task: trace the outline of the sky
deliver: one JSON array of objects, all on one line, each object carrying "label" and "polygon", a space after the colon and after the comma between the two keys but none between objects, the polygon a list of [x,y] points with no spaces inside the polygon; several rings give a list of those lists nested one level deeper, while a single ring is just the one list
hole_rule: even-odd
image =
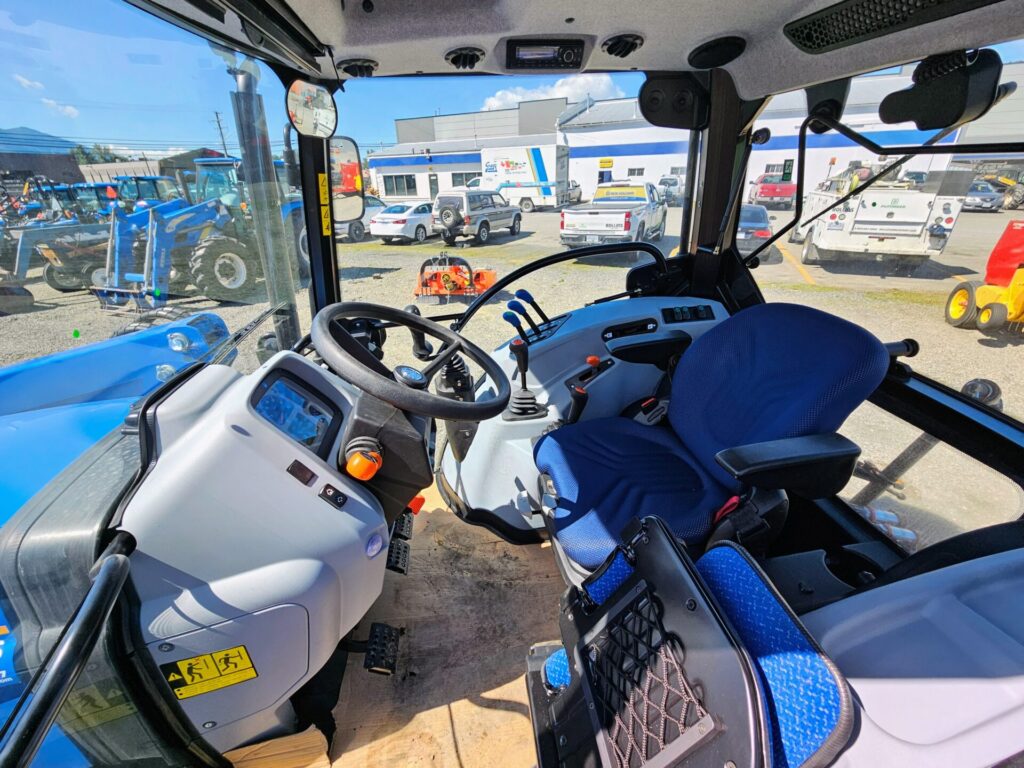
[{"label": "sky", "polygon": [[[233,83],[222,61],[205,41],[118,0],[0,0],[0,128],[29,127],[83,144],[104,143],[131,155],[146,152],[152,157],[201,146],[222,148],[215,112],[220,114],[228,151],[236,154],[238,145],[229,93]],[[394,119],[512,107],[520,100],[564,96],[573,101],[589,95],[596,99],[635,96],[645,77],[639,73],[566,76],[461,76],[455,88],[451,78],[376,78],[349,82],[344,93],[338,93],[339,133],[352,137],[364,148],[395,142]],[[272,147],[280,152],[285,117],[283,84],[264,66],[259,90],[263,95]],[[1024,60],[1024,41],[997,46],[1006,61]]]}]

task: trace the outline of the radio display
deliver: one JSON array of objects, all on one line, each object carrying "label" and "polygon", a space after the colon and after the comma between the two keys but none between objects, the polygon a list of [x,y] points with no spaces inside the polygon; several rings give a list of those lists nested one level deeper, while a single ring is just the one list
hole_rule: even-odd
[{"label": "radio display", "polygon": [[555,45],[525,45],[516,47],[515,54],[517,60],[524,61],[549,60],[553,61],[558,59],[559,51],[559,46]]},{"label": "radio display", "polygon": [[260,386],[264,391],[255,405],[256,412],[266,420],[297,442],[307,447],[314,452],[319,453],[334,416],[334,410],[293,382],[281,376],[271,382],[264,381]]}]

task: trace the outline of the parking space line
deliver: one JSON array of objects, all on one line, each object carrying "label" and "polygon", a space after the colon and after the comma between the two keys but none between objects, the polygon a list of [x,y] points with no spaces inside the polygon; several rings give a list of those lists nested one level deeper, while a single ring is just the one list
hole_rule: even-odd
[{"label": "parking space line", "polygon": [[780,241],[775,244],[788,262],[795,267],[798,272],[807,284],[812,285],[817,285],[816,281],[800,261],[794,257],[784,245]]}]

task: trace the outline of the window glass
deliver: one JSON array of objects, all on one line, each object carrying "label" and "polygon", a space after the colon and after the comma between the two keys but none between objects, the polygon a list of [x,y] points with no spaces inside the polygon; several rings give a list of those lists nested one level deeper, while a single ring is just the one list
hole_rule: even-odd
[{"label": "window glass", "polygon": [[685,172],[685,166],[673,166],[669,171],[671,175],[678,176],[682,176]]},{"label": "window glass", "polygon": [[[8,46],[6,62],[38,87],[23,88],[10,76],[0,82],[0,114],[19,116],[25,153],[0,153],[0,178],[20,173],[44,156],[52,178],[37,186],[5,188],[0,243],[0,271],[15,273],[18,292],[0,291],[0,456],[25,456],[23,469],[7,465],[0,481],[0,517],[7,518],[106,432],[118,429],[133,402],[196,361],[224,352],[224,360],[243,370],[255,369],[268,349],[291,346],[309,325],[308,264],[299,194],[281,194],[272,163],[282,157],[282,129],[286,122],[284,88],[274,71],[255,61],[255,92],[242,97],[223,56],[245,61],[124,2],[101,0],[85,5],[68,0],[31,4],[0,1],[0,37]],[[31,221],[17,213],[45,197],[45,187],[88,182],[117,184],[119,194],[113,199],[101,188],[102,205],[82,206],[71,223],[61,211]],[[33,443],[33,432],[8,426],[58,407],[67,409],[61,448]],[[197,180],[198,199],[188,204],[176,184],[175,170],[188,170]],[[246,344],[233,352],[223,347],[234,332],[260,320]],[[225,148],[232,157],[218,167],[194,161],[222,154]],[[271,286],[265,276],[272,262],[279,280]],[[279,306],[284,321],[274,324],[270,306]],[[244,183],[238,184],[234,165],[245,170]],[[93,99],[98,83],[109,97]],[[246,109],[244,121],[237,119],[235,109]],[[224,140],[212,117],[219,114]],[[55,144],[67,149],[53,155]]]},{"label": "window glass", "polygon": [[[808,226],[809,219],[898,158],[874,155],[833,132],[808,135],[803,221],[764,254],[755,276],[767,299],[811,304],[862,325],[886,342],[911,337],[920,343],[921,353],[907,361],[915,370],[956,390],[975,377],[989,379],[1001,389],[1003,412],[1018,419],[1024,418],[1024,379],[1019,375],[1024,338],[1024,293],[1011,287],[1020,259],[1012,255],[1024,246],[1024,227],[1014,223],[1024,218],[1024,185],[1018,179],[1024,168],[1024,156],[1002,153],[980,155],[956,154],[955,146],[969,142],[1008,142],[1020,140],[1018,113],[1024,108],[1024,95],[1019,90],[942,142],[955,151],[951,155],[914,156],[867,190]],[[771,130],[771,141],[752,148],[743,202],[766,208],[775,232],[792,219],[796,192],[798,127],[808,111],[803,91],[778,95],[769,102],[756,125]],[[934,132],[920,131],[912,124],[883,125],[877,111],[885,95],[909,87],[915,64],[853,79],[843,123],[880,145],[921,144]],[[1008,63],[1003,69],[1003,81],[1024,78],[1024,63]],[[1013,45],[996,47],[1012,62]],[[787,164],[793,169],[788,180],[784,178]]]},{"label": "window glass", "polygon": [[394,205],[386,207],[382,212],[386,214],[400,214],[405,212],[409,210],[410,206],[404,205]]},{"label": "window glass", "polygon": [[[1009,284],[1017,263],[1005,270],[1011,249],[1024,247],[1024,228],[1013,223],[1023,217],[1013,206],[1014,174],[1024,168],[1022,156],[920,155],[893,169],[871,188],[858,193],[859,185],[898,159],[870,153],[833,132],[809,135],[806,155],[804,212],[799,225],[763,254],[754,275],[766,299],[808,305],[858,323],[884,342],[913,338],[920,344],[920,354],[905,361],[915,370],[956,390],[979,391],[969,382],[985,379],[999,395],[989,405],[1017,419],[1024,417],[1024,382],[1019,374],[1024,340],[1019,323],[986,328],[984,319],[998,319],[997,303],[1015,312]],[[862,465],[842,497],[872,510],[868,516],[909,551],[959,532],[1021,516],[1023,491],[1009,480],[949,446],[933,440],[875,406],[864,405],[840,429],[863,448]],[[750,253],[762,240],[751,234],[755,213],[774,232],[793,219],[798,172],[797,131],[808,110],[803,91],[773,97],[756,123],[771,130],[771,140],[751,150],[737,239],[739,253]],[[879,101],[886,95],[910,86],[914,65],[853,79],[844,123],[880,145],[921,144],[932,135],[909,124],[885,125],[878,116]],[[945,143],[1019,141],[1019,121],[1014,119],[1024,101],[1016,92],[980,119],[955,132]],[[852,190],[855,196],[811,225],[809,219]],[[1011,63],[1004,67],[1003,80],[1020,80],[1024,65]],[[875,469],[895,481],[892,486],[869,485]],[[913,460],[904,471],[897,460],[908,447]]]},{"label": "window glass", "polygon": [[508,205],[507,201],[499,194],[495,194],[491,196],[493,204],[498,207],[504,207]]},{"label": "window glass", "polygon": [[480,177],[480,172],[452,172],[452,186],[465,186],[471,181]]},{"label": "window glass", "polygon": [[630,177],[642,177],[644,174],[644,168],[640,167],[628,168],[627,175]]},{"label": "window glass", "polygon": [[423,204],[416,207],[414,213],[419,214],[426,214],[430,212],[431,208],[430,204]]},{"label": "window glass", "polygon": [[384,177],[384,185],[385,195],[406,196],[416,195],[416,179],[415,175],[390,175]]}]

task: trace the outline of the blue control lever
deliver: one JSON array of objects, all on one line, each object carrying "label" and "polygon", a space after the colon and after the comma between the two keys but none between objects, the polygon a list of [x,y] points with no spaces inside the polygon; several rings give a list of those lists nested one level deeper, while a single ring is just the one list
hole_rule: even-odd
[{"label": "blue control lever", "polygon": [[512,300],[507,303],[508,309],[523,317],[527,322],[534,333],[539,335],[540,330],[528,313],[524,305],[520,301]]},{"label": "blue control lever", "polygon": [[537,313],[543,323],[548,323],[549,319],[543,311],[530,292],[525,289],[517,289],[514,294],[516,298],[529,304]]},{"label": "blue control lever", "polygon": [[523,340],[524,342],[529,343],[529,340],[524,331],[518,316],[513,312],[507,311],[502,314],[502,319],[512,325],[517,331],[519,335]]}]

